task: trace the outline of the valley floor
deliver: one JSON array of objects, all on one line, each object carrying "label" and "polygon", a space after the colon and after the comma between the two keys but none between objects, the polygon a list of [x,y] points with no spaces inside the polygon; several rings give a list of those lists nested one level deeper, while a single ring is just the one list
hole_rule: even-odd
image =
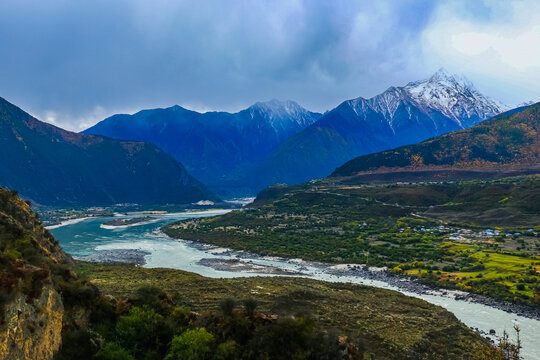
[{"label": "valley floor", "polygon": [[177,304],[198,312],[218,310],[223,299],[233,298],[240,302],[249,297],[257,301],[260,311],[270,316],[284,317],[306,315],[313,318],[326,329],[333,329],[350,340],[365,351],[365,358],[403,359],[425,357],[432,359],[470,359],[485,350],[487,342],[462,324],[448,311],[419,299],[408,297],[397,292],[364,286],[338,283],[330,283],[302,278],[280,277],[262,277],[227,279],[211,279],[183,271],[168,269],[146,269],[133,266],[78,262],[75,271],[96,286],[105,294],[109,294],[117,298],[129,298],[135,296],[138,288],[146,286],[155,286],[169,294]]},{"label": "valley floor", "polygon": [[169,236],[268,255],[300,258],[329,263],[348,263],[387,267],[393,273],[415,276],[436,287],[463,290],[516,304],[523,304],[538,309],[540,304],[540,229],[537,225],[540,221],[540,177],[534,176],[481,181],[414,183],[386,185],[365,185],[341,184],[326,180],[290,187],[282,186],[272,187],[260,193],[254,204],[243,211],[235,211],[218,217],[185,220],[163,227]]}]

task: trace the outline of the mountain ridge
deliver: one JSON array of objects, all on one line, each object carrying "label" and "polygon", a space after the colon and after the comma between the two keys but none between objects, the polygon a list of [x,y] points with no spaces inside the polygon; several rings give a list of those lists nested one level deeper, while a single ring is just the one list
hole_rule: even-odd
[{"label": "mountain ridge", "polygon": [[279,101],[274,99],[266,102],[259,102],[245,109],[235,113],[219,112],[211,112],[201,113],[183,108],[177,105],[168,108],[144,110],[132,115],[114,115],[82,132],[86,134],[97,134],[119,139],[145,141],[155,144],[184,164],[195,177],[210,185],[218,184],[227,177],[234,177],[245,168],[257,162],[278,145],[289,137],[312,123],[322,115],[308,110],[292,101]]},{"label": "mountain ridge", "polygon": [[391,87],[382,93],[367,99],[360,97],[345,101],[323,116],[316,122],[292,137],[273,150],[248,176],[254,187],[260,189],[273,183],[285,183],[292,184],[326,176],[338,166],[357,156],[414,143],[446,133],[459,130],[484,120],[507,109],[479,93],[471,82],[462,77],[449,74],[442,68],[429,78],[409,83],[402,87]]},{"label": "mountain ridge", "polygon": [[144,110],[132,115],[113,115],[83,132],[127,140],[147,141],[158,146],[184,164],[191,173],[214,189],[222,189],[255,192],[273,183],[285,183],[292,184],[326,176],[347,161],[358,156],[414,143],[472,126],[508,108],[481,94],[465,76],[453,75],[442,68],[426,79],[411,82],[399,87],[392,86],[382,93],[368,99],[361,97],[344,101],[333,109],[322,114],[310,112],[293,101],[272,100],[258,103],[236,113],[218,112],[200,113],[183,108],[177,105],[169,108]]},{"label": "mountain ridge", "polygon": [[407,170],[431,170],[447,168],[476,170],[494,168],[511,167],[516,168],[521,167],[525,169],[540,166],[540,102],[536,104],[511,110],[470,128],[439,136],[417,144],[399,147],[394,149],[358,157],[345,163],[332,173],[331,177],[351,176],[364,172],[386,169],[390,172],[394,169]]},{"label": "mountain ridge", "polygon": [[0,154],[0,160],[3,165],[0,169],[0,185],[17,191],[26,198],[43,205],[106,205],[118,203],[189,203],[200,200],[219,200],[204,185],[187,173],[184,167],[154,145],[145,143],[114,140],[101,136],[87,135],[70,132],[38,120],[1,97],[0,100],[0,144],[3,150]]}]

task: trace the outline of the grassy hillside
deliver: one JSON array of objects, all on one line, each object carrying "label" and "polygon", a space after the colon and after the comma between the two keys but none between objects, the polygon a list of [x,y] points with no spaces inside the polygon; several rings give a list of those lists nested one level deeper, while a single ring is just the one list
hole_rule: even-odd
[{"label": "grassy hillside", "polygon": [[396,292],[363,286],[322,282],[307,279],[263,277],[230,279],[212,279],[181,271],[168,269],[146,269],[125,265],[111,265],[78,263],[77,272],[101,289],[104,293],[111,294],[117,298],[125,297],[136,298],[138,288],[142,286],[157,286],[165,292],[169,302],[181,307],[190,309],[206,316],[218,316],[223,310],[223,300],[233,298],[237,300],[237,313],[240,317],[243,311],[242,300],[248,297],[256,302],[258,312],[268,318],[286,319],[291,316],[311,318],[323,329],[330,329],[339,336],[346,336],[364,355],[352,358],[399,359],[469,359],[486,344],[447,311],[418,299],[407,297]]},{"label": "grassy hillside", "polygon": [[269,278],[208,279],[191,273],[164,269],[144,269],[129,265],[109,265],[78,262],[75,266],[25,202],[15,192],[0,189],[0,281],[2,300],[0,304],[0,358],[8,360],[26,358],[66,360],[77,359],[115,360],[154,359],[299,359],[491,359],[495,354],[502,355],[502,347],[496,348],[462,324],[450,312],[419,299],[408,297],[393,291],[346,284],[337,284],[297,278]]},{"label": "grassy hillside", "polygon": [[537,166],[540,162],[540,102],[517,113],[511,113],[485,121],[472,128],[447,134],[416,144],[368,155],[361,156],[349,161],[334,171],[332,177],[351,176],[359,173],[385,169],[400,170],[412,170],[439,169],[443,170],[447,168],[460,169],[475,169],[505,166],[520,167]]},{"label": "grassy hillside", "polygon": [[[404,272],[422,277],[443,287],[455,287],[506,300],[540,306],[540,229],[537,225],[540,221],[540,177],[520,177],[502,180],[390,185],[355,185],[334,183],[327,180],[292,187],[276,186],[261,192],[251,208],[211,218],[185,220],[167,226],[163,229],[170,236],[265,254],[295,257],[333,263],[355,263],[389,267],[399,273]],[[493,229],[486,236],[482,232],[487,228]]]}]

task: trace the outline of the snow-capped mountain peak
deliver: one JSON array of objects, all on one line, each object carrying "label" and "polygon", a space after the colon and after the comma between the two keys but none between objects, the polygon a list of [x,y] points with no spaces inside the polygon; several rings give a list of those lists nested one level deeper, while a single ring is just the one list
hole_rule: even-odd
[{"label": "snow-capped mountain peak", "polygon": [[295,102],[290,100],[282,101],[274,99],[265,102],[258,102],[247,109],[252,119],[260,117],[265,118],[273,127],[284,126],[283,122],[295,123],[304,126],[312,124],[321,114],[312,113]]},{"label": "snow-capped mountain peak", "polygon": [[247,109],[253,111],[251,112],[257,111],[262,114],[266,114],[269,118],[284,115],[292,115],[303,112],[307,111],[295,102],[290,100],[282,101],[274,99],[267,101],[263,102],[258,102]]},{"label": "snow-capped mountain peak", "polygon": [[473,91],[477,91],[472,82],[463,75],[459,75],[451,73],[444,68],[440,68],[437,72],[427,79],[411,83],[409,85],[417,83],[426,83],[426,82],[434,84],[444,85],[448,86],[459,87]]},{"label": "snow-capped mountain peak", "polygon": [[507,110],[508,107],[483,95],[477,90],[473,83],[464,76],[453,74],[442,68],[426,79],[408,83],[402,87],[390,87],[384,92],[371,98],[367,99],[361,97],[345,102],[360,118],[366,118],[368,112],[374,112],[383,116],[393,132],[397,127],[419,122],[419,118],[430,119],[427,125],[435,130],[434,135],[454,130],[467,128]]},{"label": "snow-capped mountain peak", "polygon": [[459,122],[462,127],[469,127],[480,121],[498,114],[509,108],[485,96],[478,91],[472,82],[462,75],[456,75],[451,73],[444,69],[441,69],[427,79],[409,83],[403,88],[414,102],[421,108],[428,110],[435,110],[440,112],[446,116]]}]

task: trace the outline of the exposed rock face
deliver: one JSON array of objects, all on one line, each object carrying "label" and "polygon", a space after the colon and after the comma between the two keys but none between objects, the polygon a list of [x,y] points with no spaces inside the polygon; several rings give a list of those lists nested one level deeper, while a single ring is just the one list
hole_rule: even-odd
[{"label": "exposed rock face", "polygon": [[76,285],[77,279],[71,268],[72,258],[64,252],[53,237],[42,225],[28,203],[24,202],[15,192],[0,188],[0,360],[28,359],[45,360],[52,359],[60,348],[62,343],[62,330],[68,327],[77,329],[85,326],[88,318],[88,311],[77,303],[68,300],[70,293],[79,291],[77,297],[90,298],[92,293],[88,292],[81,295],[80,291],[89,290]]},{"label": "exposed rock face", "polygon": [[51,359],[60,347],[62,338],[61,334],[64,312],[64,308],[60,294],[51,285],[46,285],[43,290],[41,296],[30,304],[26,302],[26,296],[19,292],[5,308],[4,322],[0,327],[0,358],[5,360],[26,359]]}]

